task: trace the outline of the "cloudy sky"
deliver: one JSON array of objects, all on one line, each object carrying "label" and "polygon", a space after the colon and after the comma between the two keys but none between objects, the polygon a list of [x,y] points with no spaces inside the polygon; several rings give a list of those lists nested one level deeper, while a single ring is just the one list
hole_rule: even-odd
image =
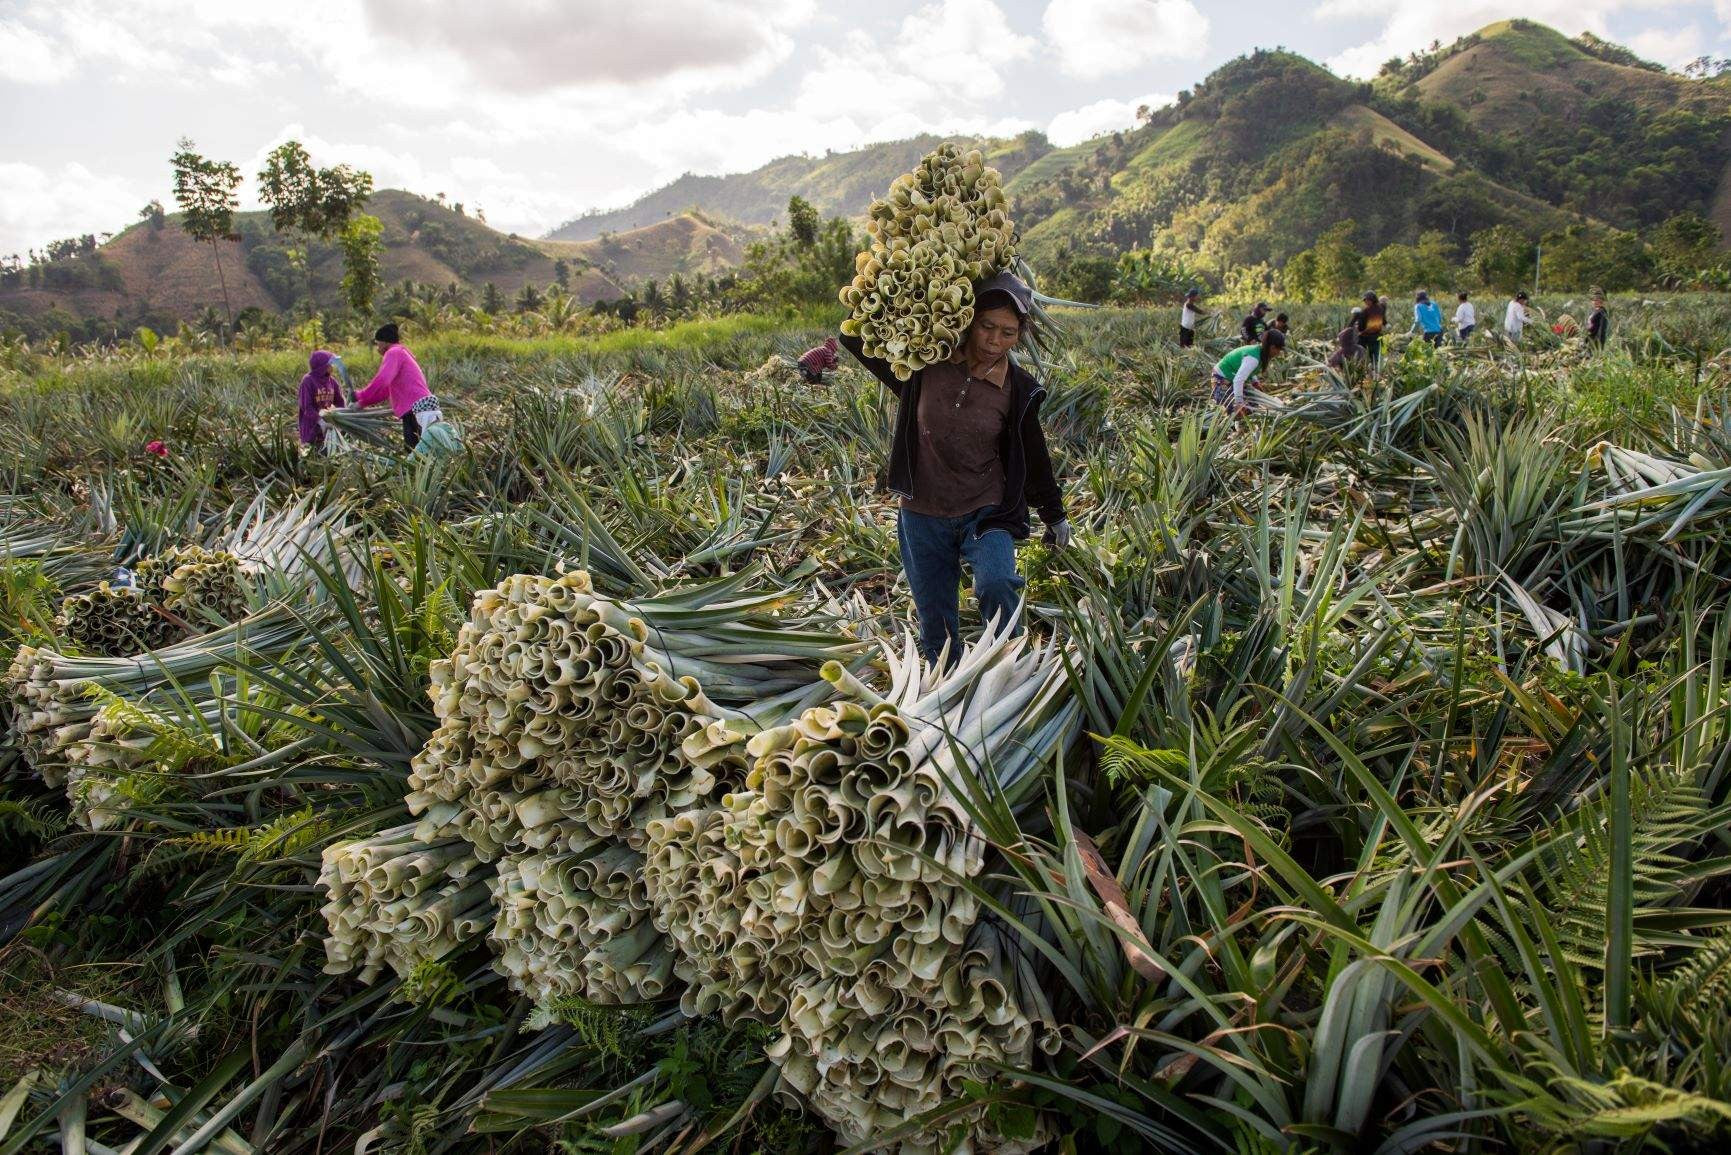
[{"label": "cloudy sky", "polygon": [[681,174],[747,170],[779,155],[847,148],[926,130],[1011,132],[1038,126],[1061,145],[1131,123],[1137,104],[1161,101],[1253,47],[1287,46],[1350,76],[1370,76],[1384,60],[1519,13],[1573,34],[1588,29],[1673,66],[1707,53],[1731,56],[1731,0],[1432,0],[1381,4],[1345,0],[883,0],[873,6],[808,0],[223,0],[0,0],[0,255],[71,234],[119,229],[152,197],[171,202],[168,157],[183,134],[208,154],[241,164],[248,206],[261,156],[286,138],[302,139],[319,163],[347,162],[369,169],[379,183],[483,206],[492,225],[534,236],[589,208],[616,206]]}]

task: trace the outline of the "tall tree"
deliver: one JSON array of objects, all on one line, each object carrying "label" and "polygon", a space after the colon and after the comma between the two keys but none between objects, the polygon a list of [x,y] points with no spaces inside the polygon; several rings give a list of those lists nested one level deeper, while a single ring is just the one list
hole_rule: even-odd
[{"label": "tall tree", "polygon": [[793,195],[787,205],[789,230],[795,241],[802,246],[809,247],[816,243],[820,224],[820,217],[816,208],[810,202],[797,195]]},{"label": "tall tree", "polygon": [[[261,198],[269,208],[274,227],[280,232],[298,232],[309,245],[313,237],[328,241],[343,231],[371,194],[373,184],[372,175],[345,165],[317,168],[301,142],[290,140],[270,152],[258,176]],[[312,308],[311,262],[307,261],[308,301]]]},{"label": "tall tree", "polygon": [[239,240],[233,229],[234,214],[238,204],[236,190],[243,179],[237,165],[213,160],[198,154],[193,140],[182,137],[171,160],[174,176],[174,195],[182,211],[182,228],[197,241],[211,245],[216,264],[230,333],[234,330],[234,316],[220,257],[220,240]]},{"label": "tall tree", "polygon": [[379,267],[379,253],[382,248],[382,222],[376,217],[363,213],[353,217],[337,238],[344,255],[343,289],[350,305],[357,313],[364,315],[371,312],[375,296],[380,286]]},{"label": "tall tree", "polygon": [[1479,283],[1489,288],[1512,292],[1522,287],[1534,274],[1534,243],[1513,226],[1499,224],[1472,234],[1469,267]]}]

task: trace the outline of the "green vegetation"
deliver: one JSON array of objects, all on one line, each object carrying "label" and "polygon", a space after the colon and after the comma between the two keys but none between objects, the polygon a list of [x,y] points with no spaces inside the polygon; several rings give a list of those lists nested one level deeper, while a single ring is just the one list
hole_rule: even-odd
[{"label": "green vegetation", "polygon": [[[954,882],[1034,1038],[1014,1067],[957,1082],[938,1111],[905,1127],[910,1151],[988,1136],[1074,1149],[1344,1154],[1366,1150],[1718,1150],[1730,1137],[1727,842],[1731,831],[1731,613],[1725,605],[1731,297],[1616,298],[1612,342],[1602,353],[1535,323],[1521,351],[1494,340],[1440,350],[1397,340],[1375,381],[1341,381],[1319,362],[1345,302],[1291,304],[1295,340],[1250,417],[1230,421],[1206,403],[1207,367],[1231,337],[1204,330],[1204,350],[1176,350],[1169,309],[1069,313],[1043,413],[1079,541],[1023,547],[1031,635],[1061,648],[1058,693],[1080,715],[1076,737],[1000,791],[997,762],[956,772],[957,820],[980,839],[980,866]],[[475,597],[513,575],[588,571],[598,592],[657,622],[658,647],[686,647],[745,611],[814,616],[866,638],[907,628],[889,497],[875,486],[893,402],[857,368],[811,388],[782,361],[834,328],[820,312],[782,321],[758,314],[590,334],[445,330],[414,345],[466,447],[442,460],[298,453],[291,409],[306,345],[228,352],[140,342],[70,357],[11,341],[0,347],[0,419],[11,497],[0,508],[0,724],[0,1011],[0,1149],[314,1151],[815,1151],[838,1150],[824,1111],[800,1103],[783,1022],[739,1007],[684,1014],[677,977],[660,994],[615,1005],[564,993],[531,1000],[494,966],[512,930],[499,922],[367,980],[327,963],[326,852],[414,824],[406,794],[445,718],[429,687],[451,678]],[[196,545],[235,555],[247,601],[188,624],[195,639],[134,663],[79,654],[56,610],[113,577],[114,558]],[[771,281],[816,274],[829,225],[794,205],[789,231],[755,258]],[[916,1051],[917,1019],[886,1012],[873,1030],[900,1041],[881,1064],[838,1052],[823,1079],[865,1078]],[[846,920],[841,939],[869,966],[872,907]],[[1135,259],[1122,270],[1153,284],[1183,271]],[[735,603],[694,605],[692,591],[721,578]],[[880,655],[853,672],[880,689],[893,662]],[[795,640],[755,634],[753,663]],[[374,364],[359,342],[343,350],[358,375]],[[1372,260],[1426,261],[1426,243]]]},{"label": "green vegetation", "polygon": [[[197,153],[193,141],[183,137],[170,162],[174,172],[174,195],[181,209],[181,226],[196,241],[210,245],[217,272],[230,332],[234,325],[234,313],[221,263],[220,242],[236,239],[233,229],[238,200],[236,191],[242,179],[238,167],[231,163],[211,160]],[[154,229],[162,219],[161,205],[155,204],[155,212],[147,212],[146,220]]]},{"label": "green vegetation", "polygon": [[[1168,108],[1142,111],[1136,127],[1058,150],[1037,132],[978,144],[1003,175],[1026,254],[1048,288],[1076,300],[1132,302],[1167,298],[1190,282],[1230,295],[1326,296],[1344,292],[1355,259],[1382,285],[1405,292],[1412,281],[1498,291],[1531,280],[1535,255],[1542,290],[1722,289],[1731,285],[1725,174],[1731,170],[1731,73],[1708,58],[1677,75],[1589,35],[1572,40],[1531,21],[1512,20],[1389,64],[1372,84],[1347,82],[1289,51],[1257,51],[1227,63]],[[477,303],[488,316],[542,315],[550,297],[628,325],[816,299],[813,285],[796,286],[769,228],[787,229],[790,198],[857,226],[870,200],[941,141],[927,136],[823,156],[788,157],[732,177],[685,177],[622,210],[583,217],[534,242],[489,229],[479,211],[386,190],[366,201],[380,221],[379,282],[416,287],[376,302],[406,314],[413,298],[450,310],[448,325]],[[336,329],[353,303],[344,281],[344,250],[316,228],[278,232],[254,214],[236,217],[241,273],[235,285],[199,280],[151,213],[107,244],[83,237],[0,262],[0,331],[69,342],[114,341],[144,325],[160,332],[192,324],[231,287],[235,314],[307,312],[309,298]],[[319,187],[321,171],[302,155],[282,171],[302,191]],[[1335,262],[1318,280],[1317,260]]]}]

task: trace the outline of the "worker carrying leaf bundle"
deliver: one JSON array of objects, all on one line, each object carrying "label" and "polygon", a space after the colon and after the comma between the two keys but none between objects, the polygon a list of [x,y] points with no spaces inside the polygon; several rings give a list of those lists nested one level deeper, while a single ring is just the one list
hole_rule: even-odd
[{"label": "worker carrying leaf bundle", "polygon": [[1373,291],[1367,291],[1363,296],[1357,319],[1359,334],[1359,343],[1369,364],[1374,368],[1380,360],[1381,343],[1387,320],[1387,304]]},{"label": "worker carrying leaf bundle", "polygon": [[349,408],[362,408],[388,400],[394,415],[402,421],[405,447],[413,453],[426,429],[443,419],[438,399],[430,391],[424,374],[410,351],[401,343],[399,327],[394,322],[378,327],[373,343],[382,356],[380,367],[371,381],[356,394]]},{"label": "worker carrying leaf bundle", "polygon": [[865,353],[861,337],[844,334],[840,343],[899,398],[888,471],[889,488],[900,497],[898,532],[902,562],[918,615],[920,651],[927,660],[954,664],[960,654],[958,589],[964,561],[972,570],[981,620],[1003,623],[1016,617],[1025,580],[1017,573],[1014,544],[1030,535],[1029,504],[1039,511],[1048,542],[1067,547],[1072,537],[1038,414],[1045,389],[1009,356],[1032,322],[1033,292],[1015,275],[1003,271],[973,287],[973,316],[952,357],[920,367],[903,380],[887,359]]}]

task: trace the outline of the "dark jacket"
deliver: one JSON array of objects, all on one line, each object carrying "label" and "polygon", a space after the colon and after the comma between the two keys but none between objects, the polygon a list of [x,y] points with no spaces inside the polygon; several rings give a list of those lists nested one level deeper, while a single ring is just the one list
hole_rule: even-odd
[{"label": "dark jacket", "polygon": [[1241,334],[1245,343],[1259,343],[1263,331],[1267,328],[1267,324],[1255,312],[1245,316],[1241,324]]},{"label": "dark jacket", "polygon": [[1593,310],[1590,315],[1587,333],[1587,340],[1597,345],[1603,345],[1608,335],[1608,312],[1601,306]]},{"label": "dark jacket", "polygon": [[[1005,477],[1004,499],[994,513],[980,523],[979,530],[1005,529],[1017,540],[1028,538],[1030,530],[1029,507],[1031,503],[1049,528],[1065,518],[1062,498],[1039,420],[1039,409],[1046,392],[1030,374],[1011,362],[1006,382],[1011,391],[1010,413],[1017,416],[1006,424],[1000,447]],[[888,489],[900,496],[912,495],[918,442],[916,424],[923,372],[915,371],[906,383],[897,379],[886,360],[865,355],[860,338],[842,335],[839,343],[899,398],[888,471]]]}]

